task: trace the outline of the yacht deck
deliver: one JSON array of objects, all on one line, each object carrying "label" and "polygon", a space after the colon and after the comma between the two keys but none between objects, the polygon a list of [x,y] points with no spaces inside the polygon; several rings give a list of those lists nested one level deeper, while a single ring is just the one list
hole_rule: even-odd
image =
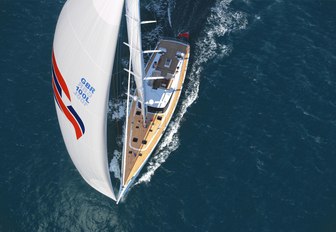
[{"label": "yacht deck", "polygon": [[[155,91],[158,90],[165,91],[169,89],[172,90],[171,95],[166,107],[165,112],[151,113],[147,113],[146,123],[146,127],[143,126],[143,118],[141,114],[141,110],[137,107],[137,102],[133,101],[131,105],[130,113],[128,119],[128,140],[125,145],[127,146],[126,149],[124,169],[123,186],[127,185],[133,177],[137,175],[155,148],[170,121],[179,99],[187,68],[189,57],[190,46],[179,41],[169,40],[161,40],[158,44],[156,49],[165,50],[167,51],[163,54],[153,54],[148,63],[145,70],[148,77],[158,72],[165,79],[148,80],[146,88],[150,88]],[[182,58],[175,55],[179,52],[184,53],[184,57]],[[166,62],[172,59],[170,64],[167,68]],[[156,66],[154,66],[154,61],[158,62]],[[179,63],[181,67],[177,67]],[[166,82],[166,86],[162,84]]]}]

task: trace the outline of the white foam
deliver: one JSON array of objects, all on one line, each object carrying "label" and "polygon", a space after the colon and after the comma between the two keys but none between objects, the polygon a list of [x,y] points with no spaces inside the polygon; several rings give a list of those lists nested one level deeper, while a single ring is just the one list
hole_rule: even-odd
[{"label": "white foam", "polygon": [[166,12],[167,6],[167,0],[152,0],[147,4],[145,8],[149,11],[154,12],[157,17],[162,18],[164,17],[167,11]]},{"label": "white foam", "polygon": [[[168,4],[167,0],[152,0],[144,7],[149,11],[151,11],[154,15],[155,13],[155,18],[157,21],[161,21],[165,20],[167,16],[167,12]],[[150,49],[151,46],[155,46],[159,38],[163,31],[163,27],[161,24],[157,24],[153,29],[149,31],[145,31],[142,35],[143,40],[144,44],[143,45],[146,49]],[[171,0],[169,1],[173,1],[175,0]]]},{"label": "white foam", "polygon": [[232,0],[225,0],[223,1],[217,1],[216,5],[211,10],[211,14],[207,20],[207,25],[206,36],[197,41],[197,45],[203,53],[199,53],[203,60],[200,62],[205,62],[215,57],[221,58],[231,53],[232,48],[231,44],[222,44],[218,42],[220,38],[233,31],[245,29],[248,23],[246,15],[242,12],[232,11],[229,7]]},{"label": "white foam", "polygon": [[119,120],[124,119],[126,112],[126,100],[124,99],[119,99],[115,100],[110,100],[108,104],[108,119],[111,120]]},{"label": "white foam", "polygon": [[171,18],[172,8],[176,7],[175,6],[175,1],[173,0],[169,0],[168,3],[167,11],[168,21],[171,28],[172,28],[172,22]]},{"label": "white foam", "polygon": [[110,163],[110,169],[109,167],[110,173],[111,171],[114,175],[114,177],[120,180],[121,180],[120,169],[119,162],[121,154],[119,151],[115,150],[114,153],[113,158]]}]

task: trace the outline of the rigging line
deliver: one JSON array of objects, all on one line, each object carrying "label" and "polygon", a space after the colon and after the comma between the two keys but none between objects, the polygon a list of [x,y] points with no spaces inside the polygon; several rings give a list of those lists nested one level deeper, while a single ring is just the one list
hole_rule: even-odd
[{"label": "rigging line", "polygon": [[[128,124],[129,107],[130,93],[130,88],[131,72],[128,72],[128,78],[127,97],[126,108],[125,129],[124,146],[123,157],[122,162],[123,160],[122,175],[122,182],[121,186],[123,186],[124,185],[125,173],[126,158],[127,148],[127,142]],[[129,49],[129,70],[131,70],[132,62],[132,49]],[[133,31],[132,29],[130,34],[131,40],[131,47],[133,44]],[[132,27],[130,28],[133,28],[133,20],[130,22],[132,23]]]},{"label": "rigging line", "polygon": [[[119,93],[123,92],[123,75],[120,74],[123,72],[121,59],[123,46],[122,42],[123,38],[122,37],[122,33],[124,30],[124,22],[122,19],[121,23],[119,31],[120,31],[120,35],[118,39],[117,49],[116,70],[117,71],[112,74],[116,76],[115,81],[115,86],[116,92],[115,90],[116,98],[117,112],[119,112],[120,111],[123,104],[123,97],[119,95],[121,94]],[[122,128],[121,123],[117,118],[116,122],[116,126],[117,138],[122,137]],[[123,148],[119,149],[122,150],[122,149]]]},{"label": "rigging line", "polygon": [[[118,38],[117,49],[117,55],[116,64],[116,68],[118,72],[115,73],[116,78],[115,79],[115,88],[116,104],[117,102],[118,104],[119,97],[119,79],[120,77],[119,72],[120,74],[119,69],[120,69],[119,66],[120,50],[120,41]],[[120,134],[119,127],[119,122],[120,121],[116,120],[116,124],[117,138]],[[118,107],[118,105],[117,103],[117,107]],[[118,109],[117,110],[118,112]]]},{"label": "rigging line", "polygon": [[[121,35],[119,41],[118,45],[119,47],[119,51],[118,68],[118,74],[117,72],[118,78],[118,83],[117,87],[118,87],[117,93],[118,99],[117,97],[119,105],[120,103],[120,107],[121,107],[123,103],[122,102],[123,98],[120,94],[124,91],[122,90],[123,84],[123,75],[121,74],[123,69],[122,70],[121,64],[122,66],[121,58],[123,46],[122,42],[123,38],[122,39],[122,34],[119,35]],[[122,122],[119,122],[119,120],[117,120],[118,124],[117,125],[118,133],[119,131],[118,136],[121,136],[122,138]],[[118,111],[118,113],[120,109],[119,107]]]},{"label": "rigging line", "polygon": [[[118,77],[117,73],[112,73],[111,87],[110,94],[112,97],[112,105],[110,110],[113,118],[113,112],[115,109],[115,103],[118,96]],[[113,65],[113,70],[114,70],[118,69],[118,65],[119,49],[119,41],[117,41],[115,56],[115,57]],[[118,136],[118,121],[115,122],[115,124],[117,129],[116,131]]]}]

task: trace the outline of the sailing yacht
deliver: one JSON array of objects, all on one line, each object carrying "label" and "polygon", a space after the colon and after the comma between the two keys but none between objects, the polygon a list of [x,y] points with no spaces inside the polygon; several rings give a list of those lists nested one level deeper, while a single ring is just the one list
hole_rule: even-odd
[{"label": "sailing yacht", "polygon": [[[118,202],[122,200],[160,140],[172,117],[180,96],[187,69],[189,59],[190,47],[187,42],[176,39],[161,39],[154,50],[142,50],[141,25],[156,21],[141,21],[139,0],[68,0],[63,7],[57,23],[53,45],[52,60],[52,84],[57,114],[62,134],[69,154],[74,164],[85,181],[96,190]],[[114,59],[118,59],[115,55],[120,23],[124,5],[126,9],[126,15],[128,41],[123,43],[129,48],[129,67],[125,70],[128,75],[127,104],[121,163],[121,176],[119,192],[116,194],[112,185],[108,167],[107,148],[107,114],[109,93]],[[135,91],[131,94],[130,87],[133,77],[136,85]],[[152,54],[145,66],[143,54]]]}]

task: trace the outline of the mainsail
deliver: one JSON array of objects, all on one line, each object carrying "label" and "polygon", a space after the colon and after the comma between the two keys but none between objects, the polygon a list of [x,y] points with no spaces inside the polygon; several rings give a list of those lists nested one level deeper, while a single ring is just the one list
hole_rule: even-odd
[{"label": "mainsail", "polygon": [[139,98],[139,100],[142,106],[141,108],[143,117],[145,120],[146,112],[146,105],[145,107],[146,99],[146,95],[144,89],[144,78],[145,74],[144,67],[144,62],[142,49],[141,28],[140,9],[139,0],[125,0],[127,26],[128,38],[128,45],[130,49],[130,61],[132,65],[132,70],[136,84],[137,93]]},{"label": "mainsail", "polygon": [[[108,96],[117,41],[123,5],[124,0],[68,0],[64,6],[58,21],[54,39],[52,59],[53,67],[52,81],[58,118],[65,144],[74,164],[87,183],[100,192],[111,198],[116,199],[112,186],[108,169],[107,152],[107,110]],[[139,65],[134,57],[134,64]]]}]

